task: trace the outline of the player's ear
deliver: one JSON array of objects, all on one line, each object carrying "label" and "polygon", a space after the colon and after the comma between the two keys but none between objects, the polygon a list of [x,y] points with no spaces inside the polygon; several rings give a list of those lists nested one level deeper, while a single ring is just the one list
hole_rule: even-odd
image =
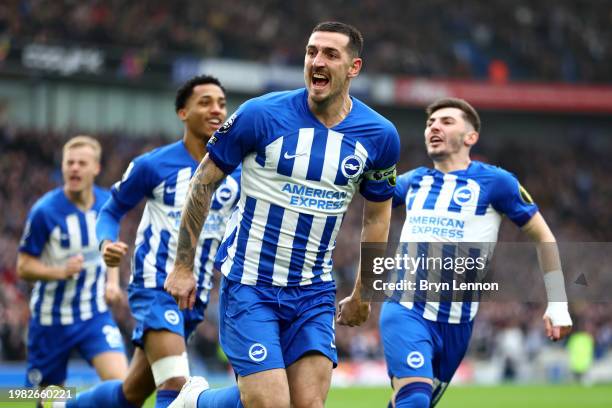
[{"label": "player's ear", "polygon": [[351,78],[357,77],[362,67],[363,62],[364,61],[360,58],[357,57],[352,59],[352,62],[350,68],[349,67],[348,77]]},{"label": "player's ear", "polygon": [[474,145],[478,142],[479,138],[479,133],[474,130],[467,132],[465,139],[464,137],[464,143],[468,146],[470,147]]},{"label": "player's ear", "polygon": [[182,108],[177,111],[177,115],[181,121],[185,121],[186,119],[187,113],[185,108]]}]

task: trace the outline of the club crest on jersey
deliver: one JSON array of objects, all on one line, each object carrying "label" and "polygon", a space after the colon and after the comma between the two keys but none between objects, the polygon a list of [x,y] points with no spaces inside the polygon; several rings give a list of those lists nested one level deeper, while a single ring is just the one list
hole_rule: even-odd
[{"label": "club crest on jersey", "polygon": [[341,171],[344,176],[348,179],[353,179],[357,178],[363,173],[364,167],[363,160],[358,156],[354,155],[350,155],[343,159],[341,166]]},{"label": "club crest on jersey", "polygon": [[464,186],[459,188],[454,192],[453,196],[453,200],[457,205],[461,206],[470,205],[474,205],[477,199],[477,195],[473,188],[469,186]]},{"label": "club crest on jersey", "polygon": [[260,362],[266,359],[267,355],[267,350],[265,346],[259,343],[254,343],[249,349],[249,357],[252,361],[259,362]]}]

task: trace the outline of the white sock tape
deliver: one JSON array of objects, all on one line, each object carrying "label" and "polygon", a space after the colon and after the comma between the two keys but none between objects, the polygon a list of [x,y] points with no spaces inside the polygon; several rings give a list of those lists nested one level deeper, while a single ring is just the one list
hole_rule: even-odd
[{"label": "white sock tape", "polygon": [[184,352],[180,355],[170,356],[162,358],[154,362],[151,366],[152,372],[156,386],[158,387],[170,378],[179,377],[189,378],[190,374],[188,361],[186,352]]}]

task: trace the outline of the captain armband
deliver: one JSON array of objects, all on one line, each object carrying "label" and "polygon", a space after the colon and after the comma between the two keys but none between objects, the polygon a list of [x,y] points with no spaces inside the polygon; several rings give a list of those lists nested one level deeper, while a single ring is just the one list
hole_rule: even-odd
[{"label": "captain armband", "polygon": [[365,172],[364,177],[366,180],[378,182],[384,181],[388,181],[389,185],[394,186],[396,185],[396,164],[386,169],[380,170],[372,170]]}]

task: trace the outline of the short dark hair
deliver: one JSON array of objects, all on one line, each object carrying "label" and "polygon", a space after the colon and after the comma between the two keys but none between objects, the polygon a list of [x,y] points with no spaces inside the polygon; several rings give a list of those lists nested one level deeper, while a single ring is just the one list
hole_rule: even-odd
[{"label": "short dark hair", "polygon": [[175,99],[175,111],[178,112],[179,110],[184,108],[189,98],[193,93],[193,89],[198,85],[213,84],[218,86],[225,94],[225,89],[217,78],[209,75],[200,75],[194,77],[190,79],[181,86],[177,91]]},{"label": "short dark hair", "polygon": [[358,57],[361,55],[363,48],[363,37],[360,31],[353,26],[345,23],[332,21],[322,22],[316,25],[311,33],[322,31],[323,32],[337,32],[346,35],[349,39],[348,47],[354,57]]},{"label": "short dark hair", "polygon": [[463,112],[464,119],[471,124],[476,132],[480,132],[481,126],[480,118],[475,108],[466,101],[458,98],[445,98],[434,101],[426,109],[427,119],[435,112],[444,108],[457,108]]}]

